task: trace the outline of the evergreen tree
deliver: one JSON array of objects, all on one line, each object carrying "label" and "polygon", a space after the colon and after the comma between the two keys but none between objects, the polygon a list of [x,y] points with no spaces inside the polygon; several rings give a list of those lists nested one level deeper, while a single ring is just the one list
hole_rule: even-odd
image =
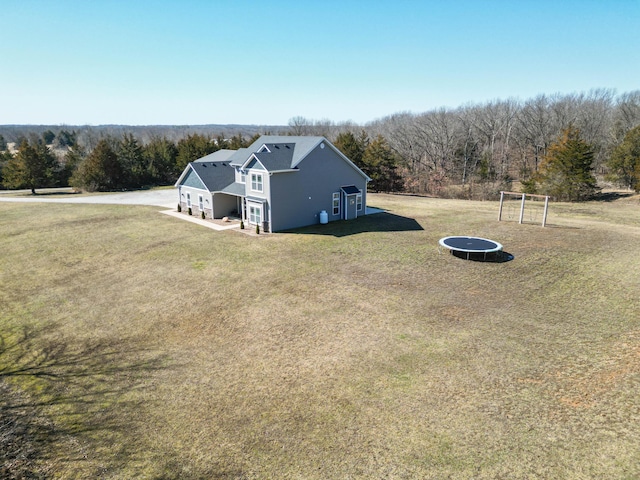
[{"label": "evergreen tree", "polygon": [[117,149],[118,160],[122,168],[122,187],[140,187],[149,181],[149,177],[143,152],[143,148],[135,137],[130,133],[125,133],[123,137],[118,144]]},{"label": "evergreen tree", "polygon": [[627,132],[621,144],[615,148],[608,163],[613,178],[633,190],[640,191],[640,125]]},{"label": "evergreen tree", "polygon": [[4,170],[7,163],[9,161],[13,158],[13,155],[8,151],[0,151],[0,188],[4,188],[4,184],[3,180],[4,176]]},{"label": "evergreen tree", "polygon": [[7,144],[5,139],[0,133],[0,152],[5,152],[3,151],[7,150]]},{"label": "evergreen tree", "polygon": [[180,140],[177,145],[178,152],[176,161],[179,169],[181,171],[191,162],[203,157],[220,149],[209,137],[197,134],[194,134]]},{"label": "evergreen tree", "polygon": [[47,131],[43,132],[42,137],[44,141],[44,143],[48,145],[53,143],[53,142],[55,138],[55,133],[50,130],[45,130]]},{"label": "evergreen tree", "polygon": [[55,146],[59,148],[70,147],[74,147],[77,143],[76,139],[77,135],[75,131],[70,132],[66,130],[61,130],[56,137],[55,142]]},{"label": "evergreen tree", "polygon": [[[241,148],[245,148],[249,146],[247,145],[245,141],[241,134],[238,133],[237,135],[233,136],[229,142],[228,143],[228,148],[233,150],[237,150]],[[221,147],[219,148],[223,148],[225,147]]]},{"label": "evergreen tree", "polygon": [[9,188],[30,188],[32,193],[35,194],[37,188],[42,188],[55,186],[58,172],[60,166],[56,158],[49,151],[46,145],[41,141],[32,145],[25,139],[20,145],[17,154],[6,163],[3,173],[4,177],[4,185]]},{"label": "evergreen tree", "polygon": [[64,157],[64,162],[60,174],[59,185],[69,185],[70,180],[76,170],[86,157],[86,153],[84,149],[77,144],[75,147],[67,151]]},{"label": "evergreen tree", "polygon": [[71,185],[89,191],[108,191],[120,188],[122,184],[123,170],[116,153],[110,144],[109,139],[101,139],[97,144],[95,148],[83,162],[78,167],[71,178]]},{"label": "evergreen tree", "polygon": [[594,152],[592,146],[583,140],[579,130],[569,125],[562,133],[560,138],[550,146],[541,164],[536,181],[539,185],[539,190],[545,194],[552,196],[560,200],[573,201],[581,201],[593,197],[598,191],[597,183],[593,172]]},{"label": "evergreen tree", "polygon": [[151,182],[162,185],[175,183],[180,173],[177,167],[176,161],[178,152],[176,145],[165,137],[159,138],[155,137],[143,149],[143,154],[146,164],[147,172]]},{"label": "evergreen tree", "polygon": [[402,179],[398,172],[398,160],[386,141],[381,135],[378,135],[366,148],[362,158],[363,170],[371,179],[369,186],[372,190],[389,192],[402,190]]},{"label": "evergreen tree", "polygon": [[344,155],[361,169],[364,167],[363,158],[367,147],[369,143],[368,137],[364,129],[357,138],[351,131],[341,133],[338,135],[334,144]]},{"label": "evergreen tree", "polygon": [[216,144],[219,149],[230,149],[230,143],[228,139],[226,139],[224,134],[220,134],[216,137],[215,142]]}]

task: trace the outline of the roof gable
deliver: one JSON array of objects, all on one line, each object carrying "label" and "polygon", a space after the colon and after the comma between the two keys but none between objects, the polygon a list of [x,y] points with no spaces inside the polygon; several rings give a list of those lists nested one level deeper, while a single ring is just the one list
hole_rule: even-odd
[{"label": "roof gable", "polygon": [[245,163],[242,168],[247,169],[267,170],[259,160],[256,156],[256,154],[253,154]]},{"label": "roof gable", "polygon": [[292,160],[295,150],[296,145],[293,143],[271,143],[269,144],[263,144],[258,151],[252,154],[243,167],[244,168],[259,168],[257,165],[266,170],[272,172],[292,169]]},{"label": "roof gable", "polygon": [[182,185],[207,190],[211,192],[221,191],[226,187],[235,182],[235,169],[227,162],[209,162],[199,161],[190,163],[187,167],[177,182],[175,186]]},{"label": "roof gable", "polygon": [[194,188],[206,190],[206,187],[202,181],[194,170],[190,168],[180,183],[180,184],[184,186],[188,186]]},{"label": "roof gable", "polygon": [[[243,166],[251,154],[264,153],[268,150],[272,153],[281,151],[272,147],[277,144],[282,147],[282,145],[288,145],[294,150],[286,169],[292,169],[305,157],[321,142],[327,140],[323,137],[315,136],[295,136],[273,135],[263,135],[256,140],[246,149],[239,150],[230,160],[233,165]],[[278,165],[282,166],[283,162]]]},{"label": "roof gable", "polygon": [[248,148],[239,150],[229,158],[230,163],[235,166],[245,168],[251,158],[257,158],[269,172],[296,170],[302,161],[314,150],[319,146],[330,149],[368,181],[371,179],[323,136],[294,136],[272,135],[263,135],[253,142]]}]

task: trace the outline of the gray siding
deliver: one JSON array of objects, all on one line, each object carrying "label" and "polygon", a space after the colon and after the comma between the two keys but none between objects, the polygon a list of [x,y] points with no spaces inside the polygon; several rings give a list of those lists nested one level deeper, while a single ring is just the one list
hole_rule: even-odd
[{"label": "gray siding", "polygon": [[[263,198],[268,200],[270,198],[271,188],[271,180],[273,177],[269,175],[269,172],[259,169],[254,169],[250,170],[247,170],[245,186],[245,195],[251,197]],[[251,179],[251,173],[262,174],[263,192],[256,192],[251,189],[252,184]]]},{"label": "gray siding", "polygon": [[272,231],[277,231],[319,223],[319,211],[326,210],[329,216],[329,221],[339,220],[340,216],[332,216],[332,193],[340,191],[340,187],[348,185],[354,185],[363,191],[363,210],[357,215],[364,215],[366,206],[366,179],[327,145],[323,150],[318,146],[298,165],[299,171],[276,173],[271,176],[271,225]]},{"label": "gray siding", "polygon": [[183,206],[187,206],[187,193],[191,193],[190,194],[192,209],[198,209],[198,196],[202,194],[205,206],[210,208],[210,200],[208,205],[205,200],[210,199],[210,193],[208,191],[195,188],[189,187],[182,185],[179,190],[180,194],[180,201]]},{"label": "gray siding", "polygon": [[182,182],[182,185],[199,189],[206,190],[205,186],[195,173],[191,168]]}]

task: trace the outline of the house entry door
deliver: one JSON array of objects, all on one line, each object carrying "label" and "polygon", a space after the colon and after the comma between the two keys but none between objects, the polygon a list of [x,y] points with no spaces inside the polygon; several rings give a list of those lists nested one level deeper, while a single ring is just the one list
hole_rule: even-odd
[{"label": "house entry door", "polygon": [[357,206],[356,195],[347,195],[345,205],[345,219],[353,219],[357,217]]},{"label": "house entry door", "polygon": [[343,219],[347,220],[357,218],[358,196],[362,193],[355,185],[350,185],[341,187],[344,208],[344,212]]}]

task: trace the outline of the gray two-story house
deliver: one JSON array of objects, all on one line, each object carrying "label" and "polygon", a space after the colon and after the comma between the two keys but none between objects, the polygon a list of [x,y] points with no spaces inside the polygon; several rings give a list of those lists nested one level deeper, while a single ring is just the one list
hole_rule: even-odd
[{"label": "gray two-story house", "polygon": [[366,186],[370,178],[325,138],[313,136],[262,136],[246,149],[218,151],[189,164],[176,183],[181,209],[200,216],[203,211],[208,218],[238,217],[250,225],[260,225],[264,231],[278,231],[343,219],[352,219],[366,213]]}]

